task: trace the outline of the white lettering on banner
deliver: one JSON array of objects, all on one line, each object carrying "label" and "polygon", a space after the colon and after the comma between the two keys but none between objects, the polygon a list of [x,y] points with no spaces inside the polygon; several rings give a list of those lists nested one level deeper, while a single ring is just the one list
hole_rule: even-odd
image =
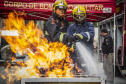
[{"label": "white lettering on banner", "polygon": [[[53,8],[53,4],[51,3],[44,3],[46,2],[42,3],[38,3],[30,2],[31,3],[23,2],[16,2],[8,1],[4,1],[4,7],[16,8],[25,9],[23,10],[28,9],[45,9],[52,10]],[[103,5],[101,4],[97,5],[99,4],[80,4],[80,5],[85,7],[87,11],[103,11]],[[75,6],[77,6],[77,4],[69,4],[68,7],[68,11],[72,11]],[[110,12],[112,11],[108,10],[110,11],[106,10],[106,8],[104,8],[104,12],[108,12],[106,11]]]}]

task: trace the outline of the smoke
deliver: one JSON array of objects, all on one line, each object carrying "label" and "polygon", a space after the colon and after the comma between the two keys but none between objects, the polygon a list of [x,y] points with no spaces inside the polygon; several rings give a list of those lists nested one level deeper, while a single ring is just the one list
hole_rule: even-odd
[{"label": "smoke", "polygon": [[[94,76],[104,78],[106,78],[105,74],[101,71],[99,66],[98,61],[97,63],[95,59],[93,55],[92,57],[92,55],[86,47],[85,45],[80,42],[76,42],[76,46],[79,57],[81,62],[79,63],[81,63],[81,67],[83,67],[84,74],[85,73],[90,76]],[[83,66],[82,65],[83,63]]]}]

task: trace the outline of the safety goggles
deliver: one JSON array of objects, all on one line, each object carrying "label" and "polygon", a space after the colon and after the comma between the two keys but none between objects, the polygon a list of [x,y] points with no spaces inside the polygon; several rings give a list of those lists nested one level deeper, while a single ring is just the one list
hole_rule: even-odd
[{"label": "safety goggles", "polygon": [[67,8],[63,6],[56,6],[55,10],[60,9],[66,10]]}]

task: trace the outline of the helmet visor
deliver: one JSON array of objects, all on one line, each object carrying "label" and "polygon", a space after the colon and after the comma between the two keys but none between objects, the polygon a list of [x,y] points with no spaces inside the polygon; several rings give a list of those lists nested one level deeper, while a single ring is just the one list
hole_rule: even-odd
[{"label": "helmet visor", "polygon": [[63,6],[56,6],[55,10],[59,9],[63,9],[66,10],[67,8]]},{"label": "helmet visor", "polygon": [[78,21],[83,21],[85,18],[85,14],[84,13],[80,13],[78,14],[74,14],[74,19]]}]

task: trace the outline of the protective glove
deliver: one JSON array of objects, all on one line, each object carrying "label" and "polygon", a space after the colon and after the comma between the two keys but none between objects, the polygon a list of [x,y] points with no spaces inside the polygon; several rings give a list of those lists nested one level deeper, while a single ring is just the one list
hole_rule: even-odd
[{"label": "protective glove", "polygon": [[76,50],[76,43],[74,41],[71,47],[72,48],[75,50]]},{"label": "protective glove", "polygon": [[79,32],[78,34],[74,34],[76,35],[74,36],[76,40],[80,40],[83,39],[83,34],[82,36]]},{"label": "protective glove", "polygon": [[75,42],[76,40],[74,36],[68,36],[67,39],[68,42]]},{"label": "protective glove", "polygon": [[69,47],[68,48],[69,51],[76,52],[76,46],[75,42],[72,42],[72,45]]}]

